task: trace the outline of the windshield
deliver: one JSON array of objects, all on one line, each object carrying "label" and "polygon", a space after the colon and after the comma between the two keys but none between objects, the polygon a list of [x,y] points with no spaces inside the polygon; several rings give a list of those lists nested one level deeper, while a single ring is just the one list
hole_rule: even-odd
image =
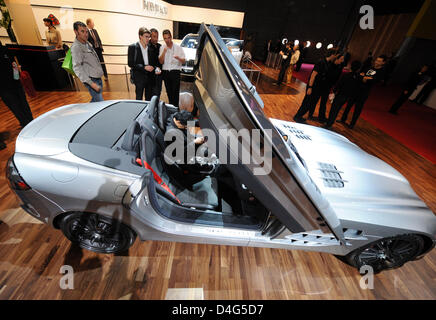
[{"label": "windshield", "polygon": [[199,42],[198,41],[198,35],[194,35],[196,36],[186,36],[183,40],[181,44],[181,48],[182,47],[193,49],[197,49],[198,47]]}]

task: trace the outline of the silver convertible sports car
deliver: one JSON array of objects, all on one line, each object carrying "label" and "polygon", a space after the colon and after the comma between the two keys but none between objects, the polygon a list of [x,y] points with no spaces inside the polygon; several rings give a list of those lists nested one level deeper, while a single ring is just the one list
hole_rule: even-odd
[{"label": "silver convertible sports car", "polygon": [[[68,239],[86,249],[102,253],[125,252],[134,242],[137,236],[142,240],[153,240],[293,249],[331,253],[353,267],[372,266],[375,272],[401,266],[407,261],[419,259],[434,247],[436,240],[436,217],[415,193],[405,178],[388,164],[366,153],[343,136],[320,128],[264,117],[262,100],[235,61],[214,27],[202,25],[199,34],[199,46],[195,62],[194,102],[199,111],[199,124],[202,130],[215,133],[216,138],[205,141],[204,160],[199,156],[193,164],[184,164],[167,156],[166,123],[177,108],[153,97],[151,101],[114,101],[69,105],[52,110],[34,120],[21,131],[16,142],[16,152],[7,163],[7,176],[11,187],[21,200],[23,209],[34,217],[62,231]],[[257,148],[261,151],[247,160],[243,151]],[[224,152],[235,161],[225,161],[218,155]]]}]

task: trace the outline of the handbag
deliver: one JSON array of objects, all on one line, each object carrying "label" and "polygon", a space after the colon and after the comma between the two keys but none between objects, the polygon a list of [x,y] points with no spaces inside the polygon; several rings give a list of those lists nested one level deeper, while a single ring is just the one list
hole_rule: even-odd
[{"label": "handbag", "polygon": [[69,49],[66,54],[66,55],[62,64],[62,68],[66,70],[69,73],[74,76],[76,76],[76,75],[73,69],[73,65],[72,58],[71,49]]},{"label": "handbag", "polygon": [[36,91],[34,87],[33,82],[29,73],[28,72],[23,70],[20,74],[20,81],[24,89],[24,90],[29,97],[35,97],[36,95]]}]

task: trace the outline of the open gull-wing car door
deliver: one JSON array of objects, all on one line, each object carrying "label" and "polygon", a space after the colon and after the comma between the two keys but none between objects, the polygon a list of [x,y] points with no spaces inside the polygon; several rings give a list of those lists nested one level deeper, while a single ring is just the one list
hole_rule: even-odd
[{"label": "open gull-wing car door", "polygon": [[[303,163],[296,153],[264,114],[262,110],[263,104],[255,89],[237,64],[222,40],[214,26],[207,27],[202,23],[199,34],[200,44],[197,54],[195,68],[194,97],[200,111],[200,124],[204,132],[214,132],[215,138],[208,137],[208,145],[221,160],[227,161],[229,169],[238,180],[251,190],[256,197],[266,207],[292,232],[300,232],[320,229],[325,232],[334,234],[341,243],[345,244],[342,227],[338,218],[328,202],[322,195],[307,173]],[[247,151],[251,160],[247,162]],[[258,154],[253,150],[259,150]]]}]

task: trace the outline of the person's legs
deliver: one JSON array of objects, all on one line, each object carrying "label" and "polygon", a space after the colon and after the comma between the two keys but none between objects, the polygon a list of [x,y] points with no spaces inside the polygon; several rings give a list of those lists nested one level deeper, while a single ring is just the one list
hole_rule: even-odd
[{"label": "person's legs", "polygon": [[23,110],[21,106],[21,100],[18,92],[18,88],[13,88],[15,89],[9,89],[0,91],[0,95],[3,101],[6,105],[11,111],[19,122],[21,127],[22,127],[26,126],[29,121],[28,117]]},{"label": "person's legs", "polygon": [[330,88],[328,87],[322,87],[321,90],[320,94],[321,98],[319,110],[318,115],[319,121],[324,122],[326,122],[327,118],[326,117],[326,106],[328,99],[330,91]]},{"label": "person's legs", "polygon": [[293,71],[293,65],[290,65],[287,70],[286,75],[286,84],[290,84],[291,82]]},{"label": "person's legs", "polygon": [[102,49],[100,48],[96,48],[95,50],[97,54],[99,59],[102,63],[101,65],[104,73],[104,77],[106,78],[108,77],[106,65],[104,62],[104,58],[102,53]]},{"label": "person's legs", "polygon": [[29,123],[33,120],[33,116],[29,105],[27,101],[26,95],[23,88],[21,87],[20,87],[17,92],[20,103],[20,107],[23,112],[24,115],[27,123]]},{"label": "person's legs", "polygon": [[[170,105],[171,103],[172,105],[171,101],[173,100],[172,95],[173,87],[171,79],[170,71],[164,71],[163,79],[164,81],[165,87],[167,94]],[[177,105],[174,106],[178,107]]]},{"label": "person's legs", "polygon": [[418,104],[422,104],[426,101],[430,94],[435,88],[430,84],[432,83],[427,83],[418,95],[415,100],[416,100]]},{"label": "person's legs", "polygon": [[306,90],[306,94],[300,106],[300,107],[294,117],[294,120],[298,122],[299,122],[306,120],[302,117],[309,111],[309,104],[311,95],[307,95],[307,88]]},{"label": "person's legs", "polygon": [[161,92],[162,88],[162,74],[158,75],[156,75],[155,80],[155,82],[153,88],[153,96],[156,95],[160,99]]},{"label": "person's legs", "polygon": [[153,95],[154,83],[154,79],[151,77],[149,77],[146,82],[145,85],[145,99],[146,101],[150,101]]},{"label": "person's legs", "polygon": [[169,101],[169,103],[177,107],[178,107],[179,102],[180,80],[180,71],[176,70],[171,70],[173,71],[168,72],[168,74],[165,84]]},{"label": "person's legs", "polygon": [[278,78],[277,83],[279,86],[282,82],[287,69],[287,66],[284,66],[282,65]]},{"label": "person's legs", "polygon": [[347,97],[345,96],[336,96],[334,100],[333,101],[330,111],[326,127],[331,127],[334,123],[341,108],[345,103],[347,101]]},{"label": "person's legs", "polygon": [[306,94],[297,112],[294,117],[294,120],[298,122],[305,120],[303,117],[306,113],[308,111],[307,104],[308,97],[307,94]]},{"label": "person's legs", "polygon": [[365,97],[358,99],[356,102],[354,111],[352,119],[350,125],[348,126],[352,129],[355,125],[360,115],[363,108],[364,104],[366,101],[367,97]]},{"label": "person's legs", "polygon": [[178,106],[179,104],[180,86],[180,71],[176,70],[171,72],[172,73],[173,89],[173,104],[174,106]]},{"label": "person's legs", "polygon": [[345,123],[348,117],[349,112],[350,112],[352,107],[355,103],[355,98],[349,98],[347,104],[346,108],[343,113],[340,122],[341,122]]},{"label": "person's legs", "polygon": [[86,86],[92,98],[90,102],[97,102],[102,101],[104,100],[102,95],[103,85],[102,81],[101,79],[91,78],[91,80],[95,83],[101,87],[99,88],[101,88],[99,92],[97,92],[89,85],[85,83],[84,85]]},{"label": "person's legs", "polygon": [[138,100],[143,100],[144,96],[145,82],[141,80],[139,80],[135,81],[135,92],[136,96],[135,99]]},{"label": "person's legs", "polygon": [[321,88],[314,86],[316,87],[313,87],[312,93],[308,102],[309,110],[309,119],[313,119],[313,115],[316,109],[317,104],[321,96]]},{"label": "person's legs", "polygon": [[406,94],[405,95],[403,91],[402,93],[398,99],[396,101],[391,107],[389,111],[389,112],[394,114],[397,113],[398,109],[406,102],[409,97],[410,97],[411,93]]},{"label": "person's legs", "polygon": [[296,64],[295,72],[296,70],[297,72],[300,71],[301,66],[303,62],[302,59],[299,59],[299,60]]}]

